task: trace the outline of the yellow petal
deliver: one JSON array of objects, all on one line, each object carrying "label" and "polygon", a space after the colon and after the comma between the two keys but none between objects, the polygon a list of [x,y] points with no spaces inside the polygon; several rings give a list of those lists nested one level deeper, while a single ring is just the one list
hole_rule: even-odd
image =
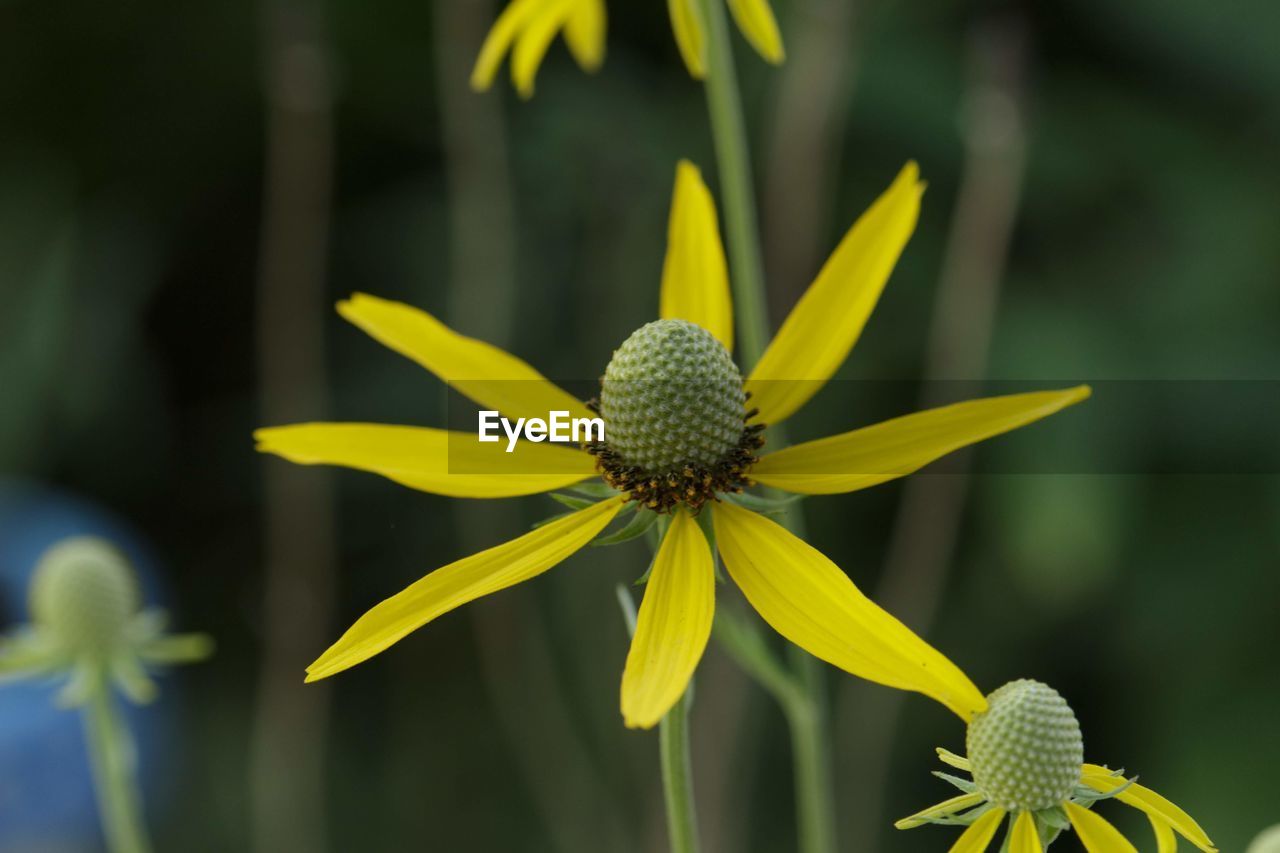
[{"label": "yellow petal", "polygon": [[565,27],[565,38],[572,55],[584,71],[594,72],[603,64],[606,44],[606,9],[603,0],[578,0],[574,4]]},{"label": "yellow petal", "polygon": [[584,546],[612,520],[622,506],[623,496],[617,496],[549,523],[511,541],[439,568],[367,612],[308,668],[307,682],[328,677],[362,662],[384,650],[411,632],[447,612],[473,600],[530,579],[556,565]]},{"label": "yellow petal", "polygon": [[1136,848],[1117,830],[1101,816],[1073,802],[1068,801],[1063,803],[1067,815],[1079,838],[1088,853],[1137,853]]},{"label": "yellow petal", "polygon": [[840,367],[860,335],[899,256],[915,228],[923,188],[915,162],[907,164],[892,185],[854,224],[791,312],[753,370],[746,384],[763,423],[778,423],[797,411]]},{"label": "yellow petal", "polygon": [[699,0],[668,0],[669,15],[678,49],[686,68],[694,79],[700,80],[705,77],[706,65],[705,30],[702,21]]},{"label": "yellow petal", "polygon": [[503,58],[518,34],[546,0],[513,0],[503,11],[490,30],[483,44],[472,73],[470,82],[473,89],[477,91],[487,90],[492,84]]},{"label": "yellow petal", "polygon": [[930,819],[948,816],[977,805],[986,799],[983,794],[975,792],[960,795],[921,811],[906,818],[896,821],[894,825],[896,829],[910,829],[930,822]]},{"label": "yellow petal", "polygon": [[639,611],[636,629],[627,659],[621,687],[621,708],[628,728],[649,728],[658,723],[685,691],[709,639],[714,613],[714,569],[710,548],[698,524],[683,510],[673,515],[670,527],[656,556]]},{"label": "yellow petal", "polygon": [[1173,831],[1167,823],[1155,817],[1147,815],[1156,838],[1157,848],[1157,853],[1176,853],[1177,841]]},{"label": "yellow petal", "polygon": [[983,696],[962,671],[887,612],[865,597],[840,569],[819,552],[768,518],[726,502],[715,505],[713,517],[717,543],[729,573],[758,613],[780,634],[815,656],[860,677],[901,689],[917,691],[936,699],[967,721],[987,706]]},{"label": "yellow petal", "polygon": [[728,0],[729,8],[740,30],[748,41],[762,57],[772,64],[780,64],[785,58],[782,40],[776,20],[768,0]]},{"label": "yellow petal", "polygon": [[515,48],[512,53],[511,68],[512,79],[519,95],[526,99],[533,97],[535,77],[546,52],[555,36],[566,24],[573,9],[573,0],[544,0],[539,9],[516,38]]},{"label": "yellow petal", "polygon": [[[1217,849],[1204,831],[1192,817],[1172,802],[1148,788],[1133,783],[1115,797],[1120,801],[1141,810],[1149,816],[1167,824],[1202,851],[1212,853]],[[1109,793],[1125,785],[1127,780],[1098,765],[1084,764],[1082,772],[1082,783],[1103,793]]]},{"label": "yellow petal", "polygon": [[945,749],[940,747],[935,749],[939,758],[943,763],[966,772],[971,772],[971,764],[967,757],[960,756]]},{"label": "yellow petal", "polygon": [[733,347],[733,320],[727,264],[718,226],[715,205],[697,167],[683,159],[678,165],[668,228],[668,245],[664,263],[660,299],[660,316],[664,319],[683,319],[701,326],[714,336],[731,352]]},{"label": "yellow petal", "polygon": [[950,853],[984,853],[988,847],[1006,813],[1003,809],[993,808],[981,816],[970,825],[950,849]]},{"label": "yellow petal", "polygon": [[1036,828],[1034,820],[1030,812],[1024,812],[1019,814],[1014,823],[1009,840],[1009,853],[1044,853]]},{"label": "yellow petal", "polygon": [[456,497],[491,498],[535,494],[571,485],[594,475],[594,460],[587,453],[561,446],[520,442],[509,455],[505,438],[499,443],[478,443],[476,434],[415,427],[352,423],[310,423],[256,430],[254,434],[259,452],[272,453],[299,464],[337,465],[378,474],[413,489]]},{"label": "yellow petal", "polygon": [[525,362],[495,346],[454,332],[430,314],[404,304],[358,293],[337,305],[340,314],[384,345],[418,363],[482,406],[501,412],[509,417],[546,418],[551,411],[567,411],[570,417],[593,417],[592,413],[578,400],[552,383]]},{"label": "yellow petal", "polygon": [[919,412],[835,436],[800,444],[763,456],[751,471],[751,477],[763,484],[803,494],[841,493],[869,487],[911,473],[954,450],[1034,422],[1088,397],[1091,392],[1087,385],[1060,391],[1034,392],[974,400]]}]

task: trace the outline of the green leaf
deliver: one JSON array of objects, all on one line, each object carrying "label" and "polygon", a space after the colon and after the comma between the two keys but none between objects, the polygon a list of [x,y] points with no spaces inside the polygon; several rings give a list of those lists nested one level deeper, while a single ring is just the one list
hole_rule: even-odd
[{"label": "green leaf", "polygon": [[569,488],[568,491],[590,498],[602,499],[615,496],[618,492],[607,484],[599,481],[588,481]]},{"label": "green leaf", "polygon": [[624,526],[613,534],[599,537],[590,544],[594,547],[599,546],[608,546],[620,544],[642,536],[658,519],[657,513],[645,510],[634,513],[634,517]]},{"label": "green leaf", "polygon": [[792,495],[782,498],[770,498],[744,492],[742,493],[721,493],[721,498],[741,507],[765,514],[778,514],[782,512],[789,506],[803,499],[804,495]]},{"label": "green leaf", "polygon": [[561,493],[553,493],[547,495],[552,499],[563,505],[568,507],[573,510],[579,510],[586,509],[595,505],[598,501]]},{"label": "green leaf", "polygon": [[933,771],[932,775],[949,783],[956,787],[965,793],[972,793],[977,790],[976,785],[971,781],[940,771]]},{"label": "green leaf", "polygon": [[1035,815],[1038,819],[1048,826],[1058,830],[1066,829],[1070,826],[1070,822],[1063,808],[1059,806],[1053,806],[1036,812]]}]

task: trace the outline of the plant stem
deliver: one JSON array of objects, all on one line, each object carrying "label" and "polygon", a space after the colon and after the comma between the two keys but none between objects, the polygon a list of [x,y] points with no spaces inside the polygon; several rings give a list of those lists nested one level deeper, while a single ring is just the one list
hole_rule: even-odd
[{"label": "plant stem", "polygon": [[688,713],[691,702],[692,684],[660,723],[660,757],[671,853],[697,853],[699,846],[696,813],[694,804],[688,726]]},{"label": "plant stem", "polygon": [[[744,373],[749,372],[764,352],[768,334],[767,306],[746,131],[724,4],[719,0],[701,0],[706,29],[707,59],[706,94],[718,164],[731,270],[739,356]],[[793,750],[799,850],[803,853],[832,853],[835,849],[835,828],[830,764],[826,744],[825,696],[818,662],[798,648],[792,652],[792,662],[799,698],[781,702],[789,724]],[[795,507],[786,513],[785,524],[794,531],[803,526]],[[771,445],[785,444],[781,429],[775,425],[770,431]]]},{"label": "plant stem", "polygon": [[102,826],[111,853],[146,853],[150,848],[142,815],[141,800],[135,779],[136,759],[134,743],[127,727],[121,718],[108,679],[98,676],[82,711],[87,744],[89,749]]}]

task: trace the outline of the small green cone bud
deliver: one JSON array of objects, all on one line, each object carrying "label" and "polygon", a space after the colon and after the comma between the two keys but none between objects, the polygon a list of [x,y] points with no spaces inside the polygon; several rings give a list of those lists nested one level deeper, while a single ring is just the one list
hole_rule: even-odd
[{"label": "small green cone bud", "polygon": [[704,328],[684,320],[666,319],[649,323],[636,331],[617,349],[604,374],[599,411],[605,423],[605,440],[622,462],[656,475],[682,471],[686,467],[709,469],[724,461],[739,445],[744,433],[745,399],[741,374],[726,349]]},{"label": "small green cone bud", "polygon": [[140,597],[135,574],[121,553],[105,540],[88,536],[66,539],[48,549],[41,557],[31,581],[29,605],[34,622],[55,637],[63,649],[73,654],[104,657],[112,653],[140,605]]},{"label": "small green cone bud", "polygon": [[1036,811],[1060,804],[1069,798],[1080,778],[1083,759],[1083,746],[1080,728],[1072,709],[1054,689],[1037,681],[1024,679],[1008,683],[988,696],[988,708],[969,723],[966,745],[975,784],[990,801],[1009,811]]}]

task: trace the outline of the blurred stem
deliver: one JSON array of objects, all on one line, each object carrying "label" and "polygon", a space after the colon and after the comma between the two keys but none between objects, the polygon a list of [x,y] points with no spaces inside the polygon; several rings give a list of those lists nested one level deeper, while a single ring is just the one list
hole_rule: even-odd
[{"label": "blurred stem", "polygon": [[670,842],[671,853],[696,853],[699,849],[696,814],[694,802],[688,726],[688,713],[691,703],[692,681],[689,687],[660,723],[660,756]]},{"label": "blurred stem", "polygon": [[120,714],[108,680],[103,673],[96,677],[81,713],[90,755],[100,815],[108,848],[113,853],[146,853],[150,848],[142,812],[141,799],[136,780],[136,753],[131,734]]},{"label": "blurred stem", "polygon": [[[702,7],[707,25],[707,75],[705,83],[711,125],[718,162],[731,266],[739,358],[745,373],[751,370],[764,352],[768,334],[767,306],[746,131],[724,4],[718,0],[703,0]],[[791,663],[801,699],[784,702],[792,741],[798,840],[800,853],[832,853],[835,849],[835,827],[822,672],[818,662],[798,647],[791,652]],[[798,510],[792,507],[783,521],[796,533],[803,526]],[[773,445],[786,444],[781,428],[774,426],[769,437]]]}]

